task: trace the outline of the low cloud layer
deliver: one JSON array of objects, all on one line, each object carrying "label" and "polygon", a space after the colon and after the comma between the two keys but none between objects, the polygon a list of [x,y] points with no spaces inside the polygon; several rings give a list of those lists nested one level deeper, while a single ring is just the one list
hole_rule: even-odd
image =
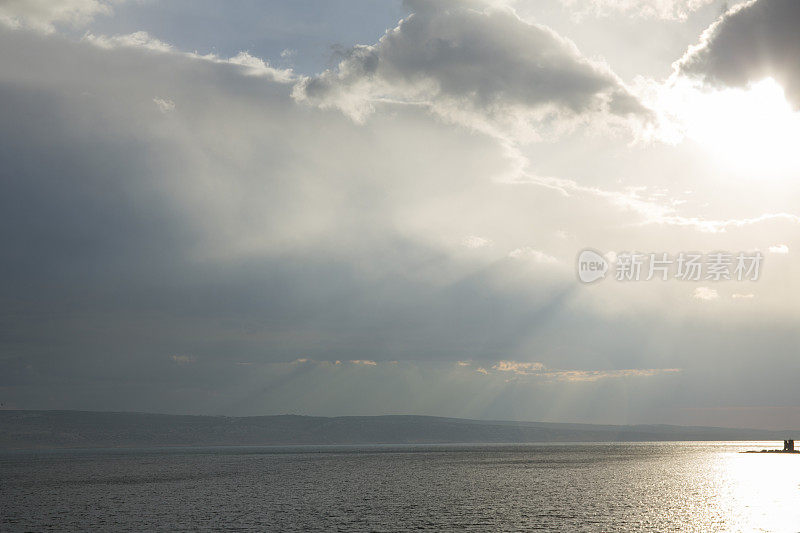
[{"label": "low cloud layer", "polygon": [[[494,372],[500,374],[507,373],[512,375],[513,379],[526,378],[557,382],[591,382],[608,379],[631,378],[645,378],[660,375],[680,372],[680,369],[637,369],[601,370],[563,370],[548,368],[541,362],[499,361],[490,367]],[[481,374],[490,375],[484,368],[480,366]]]}]

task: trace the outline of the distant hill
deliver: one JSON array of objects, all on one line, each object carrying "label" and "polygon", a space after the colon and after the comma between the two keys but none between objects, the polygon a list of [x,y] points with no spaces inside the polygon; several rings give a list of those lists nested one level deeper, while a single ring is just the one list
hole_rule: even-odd
[{"label": "distant hill", "polygon": [[409,415],[381,416],[318,417],[289,415],[245,417],[169,415],[115,412],[51,411],[0,411],[0,449],[183,446],[246,445],[464,443],[596,442],[759,440],[780,440],[797,433],[741,429],[655,425],[624,426],[476,420]]}]

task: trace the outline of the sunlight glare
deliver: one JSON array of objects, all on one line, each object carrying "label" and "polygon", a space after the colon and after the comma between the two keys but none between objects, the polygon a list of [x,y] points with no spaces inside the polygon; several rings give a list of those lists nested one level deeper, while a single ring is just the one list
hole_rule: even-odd
[{"label": "sunlight glare", "polygon": [[675,116],[681,125],[686,137],[705,147],[718,164],[730,169],[742,170],[758,178],[773,174],[779,174],[800,168],[800,161],[795,154],[800,138],[800,113],[794,112],[786,100],[781,86],[770,77],[745,89],[730,89],[705,91],[683,86],[674,92],[670,102]]}]

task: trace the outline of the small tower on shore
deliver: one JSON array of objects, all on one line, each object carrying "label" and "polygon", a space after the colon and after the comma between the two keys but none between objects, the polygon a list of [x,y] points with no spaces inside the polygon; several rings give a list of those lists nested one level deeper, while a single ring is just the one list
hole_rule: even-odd
[{"label": "small tower on shore", "polygon": [[784,446],[783,451],[790,452],[794,452],[794,442],[793,438],[788,440],[784,440]]}]

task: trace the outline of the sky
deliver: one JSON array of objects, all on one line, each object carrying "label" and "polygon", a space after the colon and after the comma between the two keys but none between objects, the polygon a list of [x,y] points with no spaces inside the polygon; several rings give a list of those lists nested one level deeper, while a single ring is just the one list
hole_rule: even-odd
[{"label": "sky", "polygon": [[[5,409],[77,409],[237,415],[281,414],[338,415],[418,414],[486,419],[629,424],[652,423],[800,429],[798,273],[800,94],[800,4],[790,0],[304,0],[300,1],[0,0],[0,402]],[[577,258],[591,249],[607,269],[604,277],[585,284]],[[699,256],[703,270],[697,279],[680,279],[678,257]],[[667,260],[664,277],[647,273],[655,257]],[[741,256],[759,267],[738,277],[735,268]],[[643,259],[640,278],[624,269]]]}]

